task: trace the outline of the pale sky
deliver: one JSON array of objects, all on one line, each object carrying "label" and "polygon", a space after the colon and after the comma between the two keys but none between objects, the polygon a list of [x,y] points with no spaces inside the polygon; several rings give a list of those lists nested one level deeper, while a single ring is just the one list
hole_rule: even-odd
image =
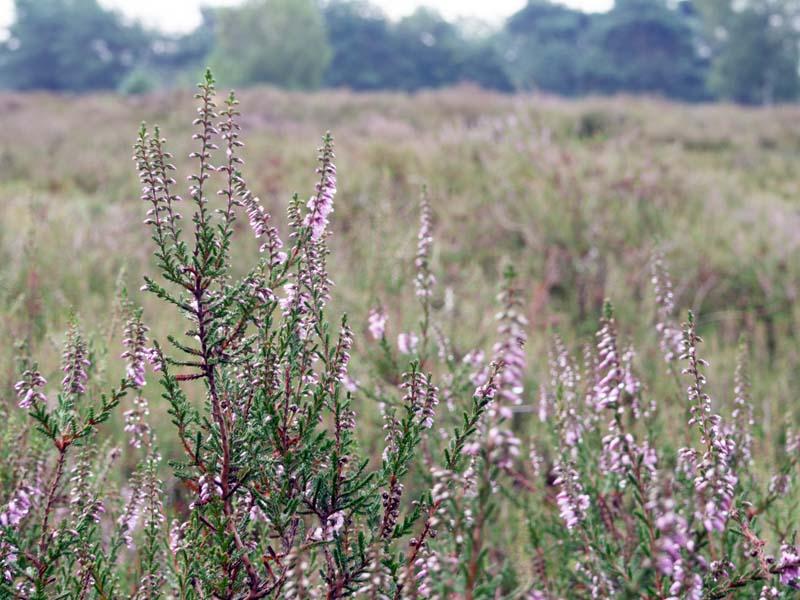
[{"label": "pale sky", "polygon": [[[234,5],[241,0],[99,0],[102,5],[117,9],[130,18],[138,20],[148,26],[171,32],[186,32],[194,28],[200,21],[199,7],[205,5]],[[374,4],[379,5],[393,18],[401,17],[412,12],[420,5],[429,6],[438,10],[447,18],[468,17],[478,18],[497,23],[526,4],[526,0],[372,0]],[[607,11],[613,4],[613,0],[557,0],[565,4],[587,11]],[[13,0],[0,0],[0,29],[6,28],[12,20],[13,10]]]}]

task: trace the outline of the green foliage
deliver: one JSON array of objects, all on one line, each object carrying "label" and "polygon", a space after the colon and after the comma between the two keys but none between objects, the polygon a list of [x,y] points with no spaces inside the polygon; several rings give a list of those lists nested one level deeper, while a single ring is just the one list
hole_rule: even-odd
[{"label": "green foliage", "polygon": [[656,94],[690,100],[704,99],[704,66],[696,52],[693,32],[689,21],[680,10],[670,8],[661,0],[629,0],[618,2],[610,12],[591,16],[544,0],[531,2],[511,18],[506,25],[505,41],[511,58],[511,68],[518,86],[545,90],[568,95],[599,93],[610,94],[624,92]]},{"label": "green foliage", "polygon": [[489,38],[467,36],[459,27],[445,20],[436,12],[423,8],[396,23],[391,23],[382,12],[370,3],[359,0],[335,0],[324,7],[325,22],[334,57],[325,75],[325,85],[361,90],[380,89],[397,89],[410,91],[470,81],[491,89],[510,91],[512,86],[493,41]]},{"label": "green foliage", "polygon": [[215,44],[209,61],[227,85],[241,85],[266,83],[293,89],[311,89],[319,86],[330,58],[330,50],[322,17],[315,0],[247,0],[244,5],[219,10],[215,17]]},{"label": "green foliage", "polygon": [[656,94],[688,100],[699,100],[705,98],[704,81],[705,72],[703,63],[696,53],[694,35],[690,22],[679,10],[669,8],[664,0],[625,0],[616,2],[613,10],[595,17],[586,38],[587,52],[583,57],[582,76],[585,92],[615,93],[623,92]]},{"label": "green foliage", "polygon": [[521,89],[539,89],[565,95],[576,95],[584,92],[581,70],[581,55],[587,51],[585,37],[591,22],[591,17],[581,12],[544,0],[536,0],[529,3],[507,21],[502,39],[509,62],[509,70],[517,87]]},{"label": "green foliage", "polygon": [[150,53],[149,37],[141,28],[124,24],[119,15],[101,7],[96,0],[15,0],[16,19],[10,28],[8,39],[0,46],[0,85],[14,89],[29,90],[82,91],[100,89],[114,89],[131,69]]},{"label": "green foliage", "polygon": [[697,4],[705,18],[706,38],[712,57],[712,63],[709,81],[712,90],[721,98],[748,104],[765,104],[795,100],[800,92],[800,79],[798,73],[800,34],[796,22],[800,14],[800,6],[796,1],[772,2],[765,0],[753,0],[743,3],[740,9],[735,9],[733,2],[718,0],[697,0]]}]

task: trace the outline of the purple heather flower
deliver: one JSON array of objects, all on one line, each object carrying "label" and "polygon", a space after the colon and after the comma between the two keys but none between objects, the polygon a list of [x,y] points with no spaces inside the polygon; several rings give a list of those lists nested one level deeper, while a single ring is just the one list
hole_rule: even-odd
[{"label": "purple heather flower", "polygon": [[781,547],[781,553],[775,569],[780,575],[780,581],[782,585],[788,586],[794,589],[800,589],[800,548],[784,543]]},{"label": "purple heather flower", "polygon": [[413,333],[399,333],[397,340],[397,345],[398,349],[401,354],[410,354],[416,351],[419,340],[418,336]]},{"label": "purple heather flower", "polygon": [[127,376],[136,388],[142,388],[145,384],[145,365],[148,358],[147,339],[147,335],[148,328],[141,322],[141,310],[132,310],[125,327],[124,332],[123,344],[126,348],[125,352],[120,356],[127,360],[126,372]]},{"label": "purple heather flower", "polygon": [[738,479],[733,469],[733,465],[736,449],[735,440],[725,432],[719,415],[712,413],[710,396],[705,392],[706,379],[701,369],[709,364],[697,355],[698,344],[703,341],[696,335],[694,317],[690,312],[688,321],[684,328],[684,350],[681,358],[688,360],[688,367],[682,371],[693,379],[688,388],[688,395],[692,417],[689,421],[689,425],[698,424],[705,450],[699,463],[695,460],[696,467],[694,483],[698,499],[696,515],[703,523],[708,531],[723,531],[733,503],[734,492]]},{"label": "purple heather flower", "polygon": [[508,418],[512,415],[510,406],[522,404],[522,395],[524,391],[524,376],[526,357],[524,348],[527,338],[526,330],[528,322],[521,310],[521,296],[514,284],[514,275],[512,270],[507,273],[507,283],[497,298],[503,309],[497,316],[498,323],[497,334],[498,339],[493,348],[493,362],[503,365],[498,382],[498,406],[492,408],[493,412],[503,418]]},{"label": "purple heather flower", "polygon": [[559,432],[563,443],[569,447],[573,447],[581,442],[585,425],[579,413],[579,390],[580,378],[577,368],[562,339],[558,336],[554,336],[552,347],[548,353],[548,359],[550,375],[550,390],[546,390],[543,385],[540,393],[539,418],[544,422],[548,417],[548,412],[554,408]]},{"label": "purple heather flower", "polygon": [[463,364],[470,367],[469,379],[472,384],[477,386],[485,382],[488,376],[488,369],[486,365],[484,352],[480,350],[473,350],[464,355],[462,360]]},{"label": "purple heather flower", "polygon": [[7,583],[12,583],[14,577],[12,567],[17,561],[19,549],[4,540],[0,539],[0,574]]},{"label": "purple heather flower", "polygon": [[45,403],[47,400],[45,395],[39,390],[47,384],[44,378],[35,367],[24,372],[21,380],[15,384],[15,388],[19,401],[18,406],[24,409],[28,409],[36,403],[39,402]]},{"label": "purple heather flower", "polygon": [[796,457],[800,456],[800,432],[796,432],[789,429],[786,433],[786,453],[791,457]]},{"label": "purple heather flower", "polygon": [[133,401],[134,407],[124,413],[124,431],[131,434],[130,443],[134,448],[140,448],[144,445],[148,446],[151,439],[152,432],[147,419],[149,415],[149,408],[147,400],[139,394]]},{"label": "purple heather flower", "polygon": [[68,331],[67,338],[62,356],[62,370],[65,374],[61,384],[64,393],[77,395],[86,393],[85,385],[88,378],[87,369],[91,364],[88,358],[88,348],[76,324],[73,324]]},{"label": "purple heather flower", "polygon": [[311,240],[317,240],[321,238],[328,224],[329,215],[333,212],[333,203],[337,188],[336,167],[333,161],[335,157],[333,150],[333,138],[327,133],[323,140],[323,145],[320,149],[319,161],[320,165],[317,170],[321,177],[320,181],[316,186],[316,192],[307,203],[308,212],[302,225],[311,228]]},{"label": "purple heather flower", "polygon": [[431,429],[433,425],[435,413],[435,410],[439,403],[438,388],[431,383],[429,378],[426,384],[427,389],[424,402],[423,403],[421,411],[421,426],[426,429]]},{"label": "purple heather flower", "polygon": [[498,388],[495,378],[489,378],[486,382],[478,386],[473,394],[474,397],[482,398],[493,399],[496,395]]},{"label": "purple heather flower", "polygon": [[324,526],[316,528],[310,535],[310,539],[314,541],[331,541],[343,530],[345,523],[345,516],[344,511],[338,511],[328,516],[325,520]]},{"label": "purple heather flower", "polygon": [[669,589],[670,597],[666,600],[702,600],[703,596],[703,582],[702,578],[694,569],[687,565],[685,559],[680,559],[675,565],[673,572],[673,583]]},{"label": "purple heather flower", "polygon": [[286,262],[287,257],[286,253],[282,251],[283,243],[276,228],[270,224],[271,216],[260,203],[259,199],[253,196],[242,178],[237,175],[236,179],[237,191],[239,195],[239,201],[246,211],[249,223],[256,239],[267,238],[259,247],[259,253],[269,252],[269,266],[274,267]]},{"label": "purple heather flower", "polygon": [[597,335],[597,348],[598,358],[596,382],[594,388],[594,395],[596,403],[596,409],[600,410],[611,407],[615,407],[619,404],[621,394],[625,387],[623,379],[624,374],[617,346],[617,339],[614,318],[609,316],[603,319],[601,328]]},{"label": "purple heather flower", "polygon": [[156,348],[146,348],[144,352],[144,356],[154,372],[159,372],[162,368],[161,360],[162,360],[160,355]]},{"label": "purple heather flower", "polygon": [[433,243],[431,207],[425,191],[423,191],[420,203],[421,212],[420,219],[420,226],[418,236],[418,245],[415,260],[416,275],[415,280],[416,295],[422,299],[426,299],[430,297],[432,293],[432,289],[435,282],[435,277],[430,270],[430,263],[431,251]]},{"label": "purple heather flower", "polygon": [[186,534],[189,524],[188,522],[181,522],[175,518],[171,523],[169,532],[168,545],[173,555],[177,555],[181,551],[186,550]]},{"label": "purple heather flower", "polygon": [[572,464],[561,460],[555,465],[554,470],[556,477],[554,483],[559,490],[556,499],[560,515],[568,530],[572,530],[584,520],[590,504],[590,497],[584,493],[578,472]]},{"label": "purple heather flower", "polygon": [[404,389],[403,404],[409,407],[412,413],[418,417],[420,425],[427,429],[432,428],[435,409],[438,404],[438,388],[432,384],[430,378],[417,371],[404,373],[403,377],[404,379],[399,388]]},{"label": "purple heather flower", "polygon": [[678,507],[672,493],[672,483],[668,482],[665,486],[652,485],[649,491],[650,495],[647,505],[647,510],[653,515],[655,527],[660,534],[656,542],[655,566],[665,576],[674,577],[676,567],[681,560],[684,552],[691,556],[696,546],[689,530],[687,519],[679,512]]},{"label": "purple heather flower", "polygon": [[374,340],[380,340],[384,337],[386,324],[388,316],[382,308],[374,308],[369,311],[368,320],[368,328],[370,333]]},{"label": "purple heather flower", "polygon": [[431,586],[431,581],[430,574],[440,572],[442,568],[437,553],[430,551],[425,545],[422,549],[414,564],[416,570],[417,591],[420,597],[425,598],[430,598],[434,597],[434,592]]},{"label": "purple heather flower", "polygon": [[510,471],[513,467],[514,462],[519,455],[521,442],[509,429],[500,427],[493,427],[488,431],[487,438],[487,443],[489,454],[489,461],[500,469]]},{"label": "purple heather flower", "polygon": [[33,506],[33,501],[39,494],[39,490],[27,484],[21,484],[13,494],[6,506],[0,514],[0,526],[16,528],[21,522],[30,512]]},{"label": "purple heather flower", "polygon": [[349,326],[343,322],[333,367],[333,378],[340,383],[344,384],[348,377],[347,371],[350,359],[350,352],[353,342],[353,333]]},{"label": "purple heather flower", "polygon": [[749,390],[750,386],[747,375],[747,346],[743,343],[740,348],[739,356],[737,362],[734,381],[734,408],[731,415],[732,421],[732,434],[736,443],[736,464],[749,465],[752,461],[752,448],[753,442],[752,429],[754,424],[753,411]]},{"label": "purple heather flower", "polygon": [[776,587],[772,586],[764,585],[760,591],[759,600],[775,600],[781,597],[780,591]]},{"label": "purple heather flower", "polygon": [[357,391],[359,386],[359,382],[351,377],[349,374],[345,374],[343,377],[342,383],[346,391],[353,393]]},{"label": "purple heather flower", "polygon": [[660,346],[666,362],[671,362],[680,355],[682,334],[680,328],[674,320],[675,305],[671,279],[660,252],[654,255],[652,266],[652,283],[654,288],[657,312],[656,329],[660,339]]},{"label": "purple heather flower", "polygon": [[781,475],[775,475],[771,478],[769,486],[769,494],[776,496],[786,496],[788,493],[791,486],[791,476],[783,474]]},{"label": "purple heather flower", "polygon": [[131,480],[129,494],[125,507],[117,522],[120,528],[120,534],[128,548],[133,547],[133,535],[138,523],[144,499],[144,488],[141,473],[137,472]]}]

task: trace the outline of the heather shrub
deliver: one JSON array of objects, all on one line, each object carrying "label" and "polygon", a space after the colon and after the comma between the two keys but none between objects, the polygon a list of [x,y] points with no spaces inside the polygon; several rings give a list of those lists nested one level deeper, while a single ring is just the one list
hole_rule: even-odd
[{"label": "heather shrub", "polygon": [[[545,356],[529,356],[525,289],[509,264],[497,298],[495,340],[467,349],[449,336],[448,306],[458,302],[439,286],[434,257],[436,223],[430,191],[421,189],[413,285],[416,304],[393,316],[376,300],[362,329],[329,309],[335,289],[327,268],[337,177],[333,138],[326,133],[319,150],[316,184],[309,201],[291,198],[284,235],[245,180],[238,102],[232,93],[219,103],[210,72],[199,89],[188,196],[181,198],[169,148],[159,129],[140,128],[134,151],[158,275],[146,277],[141,291],[155,297],[184,333],[180,336],[147,329],[147,314],[120,284],[115,311],[93,332],[75,315],[63,342],[60,384],[20,346],[16,405],[0,425],[0,588],[5,596],[20,598],[572,598],[790,598],[800,586],[800,556],[795,533],[800,436],[787,425],[776,448],[755,428],[757,403],[750,395],[747,339],[740,344],[732,397],[717,400],[694,314],[681,325],[668,270],[659,252],[651,259],[655,320],[651,333],[663,356],[640,358],[610,301],[603,305],[595,338],[554,331]],[[242,235],[256,238],[259,253],[248,261],[234,261]],[[151,404],[166,404],[171,426],[152,423]],[[109,384],[119,354],[126,372],[116,387]],[[535,405],[528,384],[533,372],[540,378]],[[362,344],[358,364],[350,364],[355,342]],[[112,332],[122,326],[122,348]]]}]

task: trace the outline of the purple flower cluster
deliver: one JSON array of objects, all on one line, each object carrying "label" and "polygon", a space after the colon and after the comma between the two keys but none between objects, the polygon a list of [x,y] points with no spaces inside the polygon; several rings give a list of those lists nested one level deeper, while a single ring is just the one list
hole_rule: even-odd
[{"label": "purple flower cluster", "polygon": [[708,531],[724,531],[733,502],[733,498],[738,478],[733,469],[733,464],[736,448],[734,439],[723,430],[721,416],[712,413],[710,396],[705,392],[706,379],[701,369],[709,364],[697,355],[698,345],[703,340],[696,334],[694,316],[690,313],[689,320],[684,328],[684,346],[681,358],[688,361],[688,366],[682,371],[692,379],[688,388],[691,416],[689,425],[697,424],[701,434],[701,442],[705,446],[700,463],[696,465],[694,484],[698,499],[697,515]]},{"label": "purple flower cluster", "polygon": [[333,369],[333,376],[336,382],[344,384],[348,381],[348,367],[351,357],[350,352],[352,348],[353,340],[353,333],[350,327],[345,323],[343,323],[334,360]]},{"label": "purple flower cluster", "polygon": [[511,406],[522,404],[522,395],[524,391],[524,375],[526,364],[525,344],[527,340],[527,331],[528,321],[522,313],[521,294],[514,284],[513,278],[509,276],[507,284],[497,298],[503,309],[497,316],[498,323],[497,334],[498,339],[493,348],[493,362],[501,364],[502,368],[498,383],[498,400],[492,411],[504,420],[512,416]]},{"label": "purple flower cluster", "polygon": [[426,429],[432,428],[435,409],[439,402],[438,397],[438,388],[432,384],[431,378],[418,371],[405,373],[400,388],[404,391],[403,402],[417,418],[419,425]]},{"label": "purple flower cluster", "polygon": [[426,192],[423,191],[420,204],[421,209],[420,222],[417,251],[415,259],[415,266],[416,270],[415,281],[416,295],[423,300],[429,298],[432,293],[432,289],[435,284],[435,278],[430,269],[430,261],[433,242],[432,229],[433,231],[431,208]]},{"label": "purple flower cluster", "polygon": [[28,409],[38,402],[46,403],[47,399],[44,393],[39,389],[44,387],[47,382],[44,378],[35,367],[25,371],[22,376],[21,380],[15,384],[15,390],[19,399],[18,406],[24,409]]},{"label": "purple flower cluster", "polygon": [[546,421],[551,411],[551,406],[555,406],[555,413],[558,428],[562,443],[571,448],[580,443],[586,426],[583,417],[580,413],[579,398],[580,377],[578,370],[563,341],[559,336],[555,336],[548,357],[550,376],[550,391],[542,385],[539,413],[540,420]]},{"label": "purple flower cluster", "polygon": [[508,428],[500,427],[491,427],[488,432],[487,437],[488,457],[490,462],[501,470],[511,471],[515,461],[518,457],[520,453],[521,442]]},{"label": "purple flower cluster", "polygon": [[654,255],[652,263],[652,283],[654,288],[657,314],[656,319],[656,330],[659,336],[661,350],[666,362],[670,363],[680,355],[682,335],[681,329],[674,320],[675,304],[671,279],[660,252]]},{"label": "purple flower cluster", "polygon": [[568,530],[572,530],[580,524],[585,518],[590,505],[590,498],[584,492],[579,473],[571,463],[561,460],[554,466],[555,479],[554,484],[559,490],[556,497],[560,515]]},{"label": "purple flower cluster", "polygon": [[237,175],[235,179],[239,203],[244,207],[250,226],[256,239],[267,238],[259,247],[259,253],[268,253],[270,267],[278,266],[287,260],[287,253],[282,251],[283,243],[275,226],[271,225],[271,216],[261,204],[259,198],[253,196],[243,179]]},{"label": "purple flower cluster", "polygon": [[781,584],[800,590],[800,549],[796,546],[785,543],[781,545],[780,556],[774,569],[779,573]]},{"label": "purple flower cluster", "polygon": [[76,324],[73,323],[68,332],[67,338],[62,356],[62,370],[65,374],[62,380],[62,388],[65,394],[80,395],[86,392],[86,384],[88,377],[87,369],[91,364],[88,358],[88,348]]},{"label": "purple flower cluster", "polygon": [[665,576],[674,577],[676,570],[683,559],[683,554],[692,555],[696,546],[689,530],[687,519],[680,513],[672,492],[672,485],[669,481],[667,485],[661,486],[653,485],[650,489],[650,497],[646,505],[647,509],[654,517],[654,524],[660,535],[656,541],[655,567]]},{"label": "purple flower cluster", "polygon": [[615,407],[620,403],[622,391],[626,388],[623,379],[623,371],[617,346],[617,335],[613,317],[607,316],[602,321],[601,328],[597,334],[597,344],[598,362],[596,366],[597,372],[593,393],[597,411]]},{"label": "purple flower cluster", "polygon": [[333,146],[333,138],[327,133],[323,141],[323,145],[320,149],[319,160],[320,165],[316,171],[320,176],[320,181],[316,186],[316,192],[307,203],[308,212],[302,225],[311,228],[311,240],[318,240],[323,236],[329,221],[329,216],[334,210],[333,205],[337,187],[336,167],[334,163],[335,156]]},{"label": "purple flower cluster", "polygon": [[141,319],[141,312],[132,310],[125,326],[123,340],[122,342],[127,350],[120,356],[126,360],[126,374],[135,387],[140,388],[145,385],[145,366],[148,357],[147,340],[147,333],[148,329],[143,323]]},{"label": "purple flower cluster", "polygon": [[387,314],[383,308],[374,308],[369,311],[368,320],[368,327],[370,334],[374,340],[379,341],[384,338],[385,334],[386,325],[388,318]]},{"label": "purple flower cluster", "polygon": [[142,395],[137,395],[133,401],[134,407],[124,413],[124,431],[130,434],[130,444],[135,448],[141,448],[144,446],[149,446],[152,438],[152,431],[147,420],[149,413],[149,408],[148,401]]},{"label": "purple flower cluster", "polygon": [[325,518],[323,526],[315,528],[311,533],[309,539],[312,541],[331,541],[341,532],[344,527],[346,518],[344,511],[338,511]]},{"label": "purple flower cluster", "polygon": [[408,333],[400,333],[397,338],[397,345],[398,349],[401,354],[411,354],[417,351],[416,350],[419,342],[419,338],[415,333],[412,332]]},{"label": "purple flower cluster", "polygon": [[734,382],[734,408],[731,415],[732,425],[731,434],[735,440],[737,464],[748,465],[752,462],[752,450],[753,440],[752,429],[754,425],[753,407],[750,398],[750,386],[747,375],[746,350],[746,345],[742,343],[736,368]]},{"label": "purple flower cluster", "polygon": [[32,510],[35,499],[40,495],[40,491],[36,488],[28,484],[22,484],[16,490],[11,497],[7,505],[0,514],[0,526],[16,528],[28,515]]}]

